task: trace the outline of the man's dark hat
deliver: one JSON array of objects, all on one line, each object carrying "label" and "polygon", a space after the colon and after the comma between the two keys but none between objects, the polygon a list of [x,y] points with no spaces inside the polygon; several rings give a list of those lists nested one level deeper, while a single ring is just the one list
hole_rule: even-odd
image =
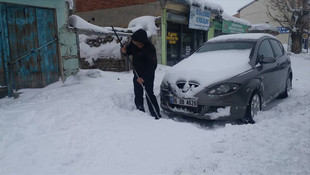
[{"label": "man's dark hat", "polygon": [[140,42],[144,44],[146,44],[148,40],[146,31],[142,29],[137,30],[136,33],[135,31],[131,37],[134,41],[136,41]]}]

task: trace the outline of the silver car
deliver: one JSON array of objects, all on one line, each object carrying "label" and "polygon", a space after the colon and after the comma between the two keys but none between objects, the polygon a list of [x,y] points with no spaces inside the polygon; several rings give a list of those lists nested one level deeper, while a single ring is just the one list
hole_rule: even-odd
[{"label": "silver car", "polygon": [[246,123],[255,123],[255,115],[269,102],[277,97],[282,98],[286,98],[292,86],[292,72],[290,59],[282,45],[276,38],[268,34],[248,33],[250,34],[240,34],[224,35],[216,37],[205,43],[189,57],[170,68],[163,79],[161,86],[160,95],[161,107],[166,114],[176,116],[185,116],[211,120],[234,120],[238,119]]}]

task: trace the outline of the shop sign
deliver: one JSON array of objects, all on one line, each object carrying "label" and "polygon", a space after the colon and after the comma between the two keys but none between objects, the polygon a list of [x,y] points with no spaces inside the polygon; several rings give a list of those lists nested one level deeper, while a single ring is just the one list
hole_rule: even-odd
[{"label": "shop sign", "polygon": [[278,29],[279,33],[280,34],[284,34],[289,33],[289,29],[285,27],[275,27]]},{"label": "shop sign", "polygon": [[213,22],[214,28],[216,30],[222,30],[222,24],[216,21]]},{"label": "shop sign", "polygon": [[203,30],[207,31],[209,29],[210,23],[210,19],[211,13],[210,11],[199,8],[200,7],[191,6],[190,12],[189,27],[189,28],[194,29]]},{"label": "shop sign", "polygon": [[230,21],[226,21],[224,20],[222,24],[222,33],[247,33],[248,31],[249,26],[248,28],[248,26],[236,23]]},{"label": "shop sign", "polygon": [[167,39],[169,44],[176,44],[178,40],[178,38],[177,33],[173,32],[168,32],[168,34]]}]

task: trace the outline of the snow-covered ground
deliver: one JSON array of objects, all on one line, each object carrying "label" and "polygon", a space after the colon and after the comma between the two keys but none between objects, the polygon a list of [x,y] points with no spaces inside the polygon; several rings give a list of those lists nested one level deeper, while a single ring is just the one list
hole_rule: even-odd
[{"label": "snow-covered ground", "polygon": [[[280,175],[310,175],[310,54],[291,55],[294,74],[292,91],[287,99],[272,101],[266,110],[258,114],[259,121],[253,125],[233,125],[229,123],[212,122],[182,121],[165,118],[156,121],[147,113],[143,113],[135,109],[133,102],[132,72],[117,73],[94,70],[82,70],[75,76],[69,77],[64,84],[60,81],[41,89],[26,89],[20,90],[20,97],[16,99],[5,98],[0,100],[0,174],[11,175],[80,174],[102,175],[107,174],[133,174],[137,175],[156,174],[214,174],[227,175],[244,174],[263,175],[267,174]],[[158,97],[160,84],[165,72],[170,68],[165,66],[159,66],[156,73],[155,92]]]}]

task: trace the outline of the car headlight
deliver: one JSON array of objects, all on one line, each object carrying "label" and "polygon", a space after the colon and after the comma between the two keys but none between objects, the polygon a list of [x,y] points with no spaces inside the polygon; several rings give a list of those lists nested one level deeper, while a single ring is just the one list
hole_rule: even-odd
[{"label": "car headlight", "polygon": [[167,91],[171,90],[171,88],[170,84],[166,82],[162,82],[160,86],[161,91]]},{"label": "car headlight", "polygon": [[213,87],[212,87],[206,91],[206,94],[211,95],[222,95],[230,93],[236,91],[240,86],[239,84],[231,83],[224,83],[222,84],[217,85]]}]

